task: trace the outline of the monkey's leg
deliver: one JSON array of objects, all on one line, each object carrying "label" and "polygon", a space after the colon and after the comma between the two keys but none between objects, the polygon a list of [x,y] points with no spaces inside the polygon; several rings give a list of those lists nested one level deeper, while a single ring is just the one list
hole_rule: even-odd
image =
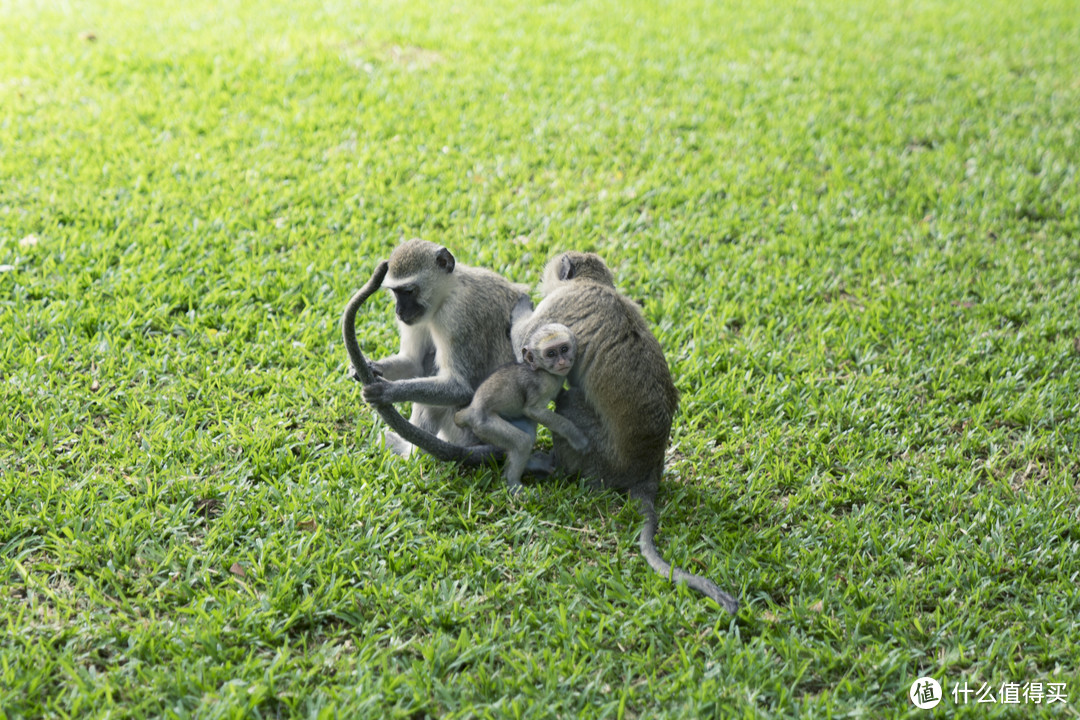
[{"label": "monkey's leg", "polygon": [[531,433],[526,431],[497,415],[490,415],[477,419],[473,426],[473,432],[484,441],[506,449],[507,459],[503,475],[511,492],[516,493],[521,485],[521,477],[535,439],[535,430]]},{"label": "monkey's leg", "polygon": [[[414,404],[412,413],[409,421],[419,428],[434,435],[438,433],[440,426],[438,409],[418,404]],[[389,449],[396,454],[406,458],[410,457],[417,447],[404,439],[394,431],[387,429],[384,433],[384,441]]]},{"label": "monkey's leg", "polygon": [[369,361],[368,364],[373,374],[387,381],[398,381],[417,377],[423,374],[423,366],[412,358],[402,354],[396,354],[377,361]]},{"label": "monkey's leg", "polygon": [[456,407],[428,406],[429,416],[433,422],[437,422],[437,429],[435,433],[438,437],[446,442],[465,447],[475,446],[479,444],[477,436],[467,427],[460,427],[454,421]]},{"label": "monkey's leg", "polygon": [[406,441],[392,430],[386,429],[383,434],[384,442],[387,448],[397,455],[404,458],[409,458],[415,449],[414,445]]},{"label": "monkey's leg", "polygon": [[[535,451],[528,457],[523,470],[523,474],[527,474],[533,477],[546,478],[554,474],[556,469],[553,454],[549,452]],[[537,423],[527,418],[516,418],[508,422],[528,433],[533,439],[534,445],[537,431]]]},{"label": "monkey's leg", "polygon": [[524,417],[520,418],[510,418],[502,417],[505,420],[515,427],[530,435],[534,442],[538,428],[536,422]]},{"label": "monkey's leg", "polygon": [[549,477],[556,472],[555,461],[552,453],[538,451],[531,454],[525,466],[524,473],[529,474],[531,476],[543,478]]}]

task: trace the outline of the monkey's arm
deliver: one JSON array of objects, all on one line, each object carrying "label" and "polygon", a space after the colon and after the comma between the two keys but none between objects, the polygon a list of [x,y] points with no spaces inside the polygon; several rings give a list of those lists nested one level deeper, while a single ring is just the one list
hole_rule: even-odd
[{"label": "monkey's arm", "polygon": [[454,378],[433,377],[409,379],[392,382],[378,382],[365,385],[362,391],[364,399],[371,404],[382,404],[404,402],[414,402],[426,405],[458,407],[468,405],[473,395],[473,390],[465,383]]},{"label": "monkey's arm", "polygon": [[544,406],[526,406],[523,412],[526,417],[547,427],[553,432],[566,439],[577,452],[584,452],[589,446],[589,440],[573,422]]},{"label": "monkey's arm", "polygon": [[522,361],[522,349],[536,324],[531,322],[534,311],[531,299],[527,296],[523,296],[511,311],[511,341],[517,363]]},{"label": "monkey's arm", "polygon": [[381,360],[369,363],[373,373],[387,380],[394,381],[428,376],[434,374],[434,366],[435,348],[430,333],[403,325],[401,325],[401,344],[399,352]]},{"label": "monkey's arm", "polygon": [[426,363],[417,360],[404,353],[399,353],[377,361],[370,361],[369,365],[375,375],[389,381],[396,381],[424,376],[424,367]]}]

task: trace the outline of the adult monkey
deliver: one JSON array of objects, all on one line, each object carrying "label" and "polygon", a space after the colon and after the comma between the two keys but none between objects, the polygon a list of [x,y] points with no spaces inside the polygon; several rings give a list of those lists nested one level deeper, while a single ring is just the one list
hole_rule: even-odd
[{"label": "adult monkey", "polygon": [[556,412],[577,426],[590,441],[588,452],[578,452],[565,439],[553,434],[553,456],[532,468],[542,470],[559,469],[597,479],[601,485],[623,491],[639,501],[645,520],[639,541],[642,553],[654,571],[677,582],[684,582],[734,614],[740,603],[706,578],[672,567],[658,553],[654,539],[658,523],[654,504],[678,396],[661,348],[649,329],[638,306],[616,290],[613,275],[600,257],[591,253],[569,252],[554,257],[546,266],[542,286],[544,298],[530,315],[528,307],[519,307],[514,316],[512,338],[515,349],[541,325],[555,322],[567,326],[578,340],[577,357],[568,377],[569,387],[556,398]]},{"label": "adult monkey", "polygon": [[[348,301],[342,320],[344,341],[357,379],[364,383],[363,394],[395,432],[386,434],[389,447],[400,454],[408,454],[416,444],[437,458],[475,465],[502,454],[500,449],[478,443],[474,434],[457,426],[453,420],[454,411],[469,404],[476,387],[497,367],[515,360],[509,337],[511,310],[529,304],[526,287],[511,283],[495,273],[459,264],[447,248],[415,238],[396,247],[388,262],[381,262],[369,282]],[[355,317],[360,306],[383,285],[394,293],[401,343],[399,353],[377,362],[368,362],[360,350],[355,337]],[[391,403],[413,401],[412,422],[404,420]]]}]

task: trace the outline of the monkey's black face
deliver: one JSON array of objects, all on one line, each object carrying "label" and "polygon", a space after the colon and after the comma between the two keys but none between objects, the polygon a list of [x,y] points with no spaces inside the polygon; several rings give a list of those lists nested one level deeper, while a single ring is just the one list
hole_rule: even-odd
[{"label": "monkey's black face", "polygon": [[405,325],[411,325],[419,320],[425,313],[427,309],[419,300],[418,288],[411,285],[393,288],[396,304],[396,315]]}]

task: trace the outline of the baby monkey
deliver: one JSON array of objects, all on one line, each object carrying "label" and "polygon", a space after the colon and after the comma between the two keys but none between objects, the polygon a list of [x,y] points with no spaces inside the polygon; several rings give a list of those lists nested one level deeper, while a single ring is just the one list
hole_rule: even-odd
[{"label": "baby monkey", "polygon": [[506,450],[507,460],[503,475],[512,494],[518,492],[521,486],[520,480],[535,440],[535,425],[517,422],[523,419],[542,424],[568,441],[576,451],[583,452],[589,445],[588,439],[571,421],[549,409],[548,405],[560,391],[573,365],[577,349],[575,337],[566,326],[552,323],[540,326],[527,339],[522,352],[523,362],[504,365],[493,372],[476,390],[470,405],[454,414],[454,422],[461,427],[469,427],[481,440]]}]

